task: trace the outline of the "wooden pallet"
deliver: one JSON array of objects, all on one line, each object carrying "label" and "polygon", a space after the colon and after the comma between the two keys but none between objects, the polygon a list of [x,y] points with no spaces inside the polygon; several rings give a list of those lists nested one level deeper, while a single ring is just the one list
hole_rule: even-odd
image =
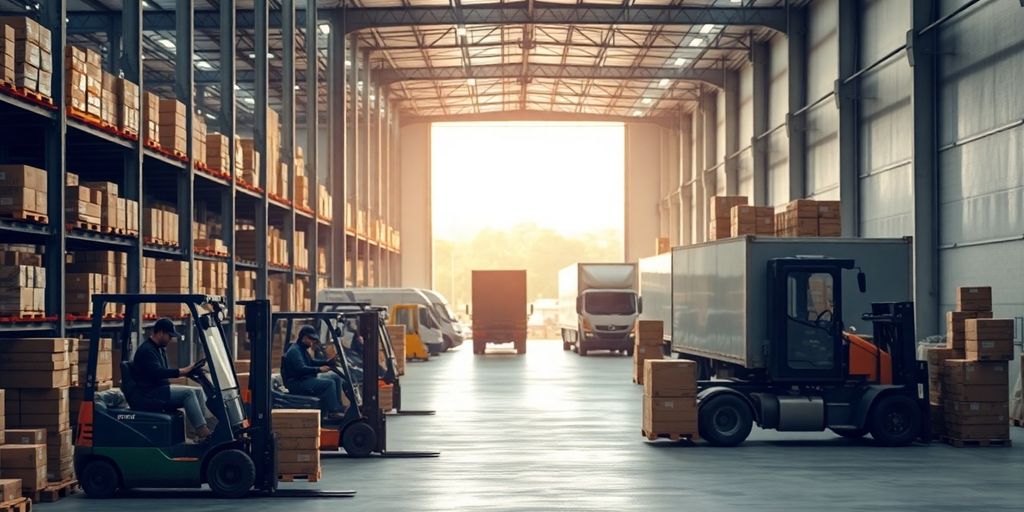
[{"label": "wooden pallet", "polygon": [[158,152],[161,152],[162,148],[157,142],[150,139],[144,139],[143,145],[147,148],[151,149]]},{"label": "wooden pallet", "polygon": [[78,481],[74,479],[69,479],[61,482],[48,484],[44,489],[35,492],[31,494],[26,493],[25,497],[29,498],[36,503],[51,503],[70,496],[79,490],[80,486]]},{"label": "wooden pallet", "polygon": [[650,441],[656,440],[660,438],[666,438],[675,441],[687,440],[692,442],[698,439],[698,435],[695,433],[665,433],[647,432],[646,430],[642,430],[642,435]]},{"label": "wooden pallet", "polygon": [[1009,439],[975,440],[968,440],[958,439],[947,436],[943,436],[943,442],[944,442],[958,448],[969,447],[1011,447],[1013,442]]},{"label": "wooden pallet", "polygon": [[102,130],[106,124],[100,117],[93,114],[70,107],[67,107],[67,115],[72,118],[86,123],[91,125]]},{"label": "wooden pallet", "polygon": [[162,239],[158,239],[150,237],[144,237],[144,243],[148,245],[154,246],[167,247],[180,247],[179,244],[168,241]]},{"label": "wooden pallet", "polygon": [[101,225],[97,223],[92,223],[84,221],[78,220],[80,221],[72,221],[68,223],[68,229],[79,229],[89,231],[100,232],[102,233]]},{"label": "wooden pallet", "polygon": [[0,503],[0,512],[31,512],[32,508],[32,499],[22,497],[11,501]]},{"label": "wooden pallet", "polygon": [[22,96],[42,105],[53,107],[54,103],[53,99],[36,91],[25,88],[17,88],[17,93]]},{"label": "wooden pallet", "polygon": [[122,228],[113,226],[102,226],[102,232],[106,234],[110,234],[122,236],[126,236],[126,230]]},{"label": "wooden pallet", "polygon": [[284,474],[278,475],[278,480],[282,482],[292,482],[296,480],[306,480],[312,483],[318,482],[321,478],[321,474],[322,473],[318,472],[314,474]]},{"label": "wooden pallet", "polygon": [[48,215],[23,210],[12,210],[0,213],[0,216],[21,221],[43,224],[48,224]]}]

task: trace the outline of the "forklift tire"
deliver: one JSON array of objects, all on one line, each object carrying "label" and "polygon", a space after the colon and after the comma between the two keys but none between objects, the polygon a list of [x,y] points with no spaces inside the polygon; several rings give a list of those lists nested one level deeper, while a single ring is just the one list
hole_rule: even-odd
[{"label": "forklift tire", "polygon": [[634,349],[632,346],[624,351],[625,355],[632,357],[634,354]]},{"label": "forklift tire", "polygon": [[744,400],[733,394],[720,394],[701,404],[698,413],[698,428],[700,437],[705,439],[713,446],[731,447],[741,444],[750,434],[753,424],[753,419],[750,407]]},{"label": "forklift tire", "polygon": [[363,421],[359,421],[346,427],[342,435],[342,445],[348,455],[355,458],[361,458],[369,456],[373,451],[377,443],[377,435],[374,429],[367,423]]},{"label": "forklift tire", "polygon": [[588,352],[586,348],[584,348],[582,341],[578,341],[576,345],[577,349],[577,353],[582,357],[586,357]]},{"label": "forklift tire", "polygon": [[831,428],[830,430],[837,435],[849,439],[858,439],[862,438],[867,434],[867,430],[856,428]]},{"label": "forklift tire", "polygon": [[872,436],[877,443],[886,446],[905,446],[911,444],[918,435],[921,429],[921,412],[916,402],[910,397],[900,394],[891,394],[882,397],[874,404],[867,422]]},{"label": "forklift tire", "polygon": [[216,497],[228,499],[237,499],[246,495],[252,488],[255,482],[255,465],[251,458],[243,451],[236,449],[229,449],[216,453],[210,460],[206,469],[206,481]]},{"label": "forklift tire", "polygon": [[563,351],[568,351],[572,349],[572,344],[568,342],[564,341],[563,340],[562,348],[563,346]]},{"label": "forklift tire", "polygon": [[79,476],[80,483],[87,497],[94,499],[104,499],[112,497],[116,492],[120,485],[120,478],[117,470],[111,463],[104,460],[93,460],[87,464]]}]

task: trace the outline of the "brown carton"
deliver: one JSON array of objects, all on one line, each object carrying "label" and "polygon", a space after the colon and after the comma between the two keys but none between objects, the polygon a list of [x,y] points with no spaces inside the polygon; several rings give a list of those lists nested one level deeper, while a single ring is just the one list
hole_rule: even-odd
[{"label": "brown carton", "polygon": [[21,498],[22,494],[22,483],[20,479],[0,479],[0,502],[5,503]]},{"label": "brown carton", "polygon": [[959,359],[950,359],[945,362],[945,374],[950,380],[967,385],[999,385],[1009,387],[1008,363],[1001,361],[983,361]]},{"label": "brown carton", "polygon": [[1009,361],[1013,359],[1014,350],[1012,339],[1007,339],[987,341],[980,341],[969,339],[966,343],[966,358],[979,361]]},{"label": "brown carton", "polygon": [[980,318],[965,320],[965,331],[967,340],[1012,340],[1014,335],[1014,327],[1012,319],[991,319]]},{"label": "brown carton", "polygon": [[643,405],[642,428],[645,433],[654,434],[678,433],[697,434],[697,405],[694,397],[680,397],[664,398],[652,397],[645,395],[643,399]]},{"label": "brown carton", "polygon": [[275,429],[312,429],[318,431],[320,422],[319,410],[278,409],[272,410],[272,419]]},{"label": "brown carton", "polygon": [[28,445],[33,445],[46,444],[47,433],[46,429],[41,428],[37,429],[8,429],[4,431],[5,438],[7,444]]},{"label": "brown carton", "polygon": [[0,446],[0,466],[5,472],[9,469],[31,469],[39,467],[45,467],[46,459],[46,444],[40,444],[20,445],[18,444],[8,444]]},{"label": "brown carton", "polygon": [[964,402],[1006,402],[1008,399],[1009,391],[1006,386],[998,385],[966,385],[946,378],[943,383],[944,387],[943,392],[945,398],[951,401]]},{"label": "brown carton", "polygon": [[1005,414],[1009,405],[1007,401],[984,402],[974,402],[947,400],[944,404],[946,410],[948,414],[962,416],[989,416]]},{"label": "brown carton", "polygon": [[992,311],[992,291],[991,287],[986,286],[982,287],[958,287],[956,293],[957,311],[978,311],[983,312],[988,311]]},{"label": "brown carton", "polygon": [[649,360],[644,362],[644,391],[645,395],[657,398],[662,397],[677,397],[696,396],[697,366],[694,361],[684,360],[659,360]]},{"label": "brown carton", "polygon": [[44,489],[48,483],[46,473],[45,461],[41,466],[33,468],[3,468],[4,477],[19,479],[22,484],[22,490],[29,493]]}]

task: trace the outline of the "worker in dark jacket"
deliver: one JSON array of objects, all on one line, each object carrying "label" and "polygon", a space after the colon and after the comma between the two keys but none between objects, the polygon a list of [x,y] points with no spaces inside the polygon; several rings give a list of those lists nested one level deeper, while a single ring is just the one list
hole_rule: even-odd
[{"label": "worker in dark jacket", "polygon": [[205,439],[212,433],[207,424],[202,407],[205,397],[201,389],[187,386],[169,384],[169,379],[186,375],[194,369],[195,364],[180,368],[169,368],[166,353],[166,348],[170,341],[178,337],[172,321],[167,318],[160,318],[154,325],[150,336],[136,351],[133,361],[133,376],[136,382],[136,388],[133,392],[133,402],[145,404],[143,408],[155,411],[165,410],[171,408],[184,408],[187,418],[200,439]]},{"label": "worker in dark jacket", "polygon": [[343,408],[339,398],[339,390],[338,383],[332,379],[322,379],[317,376],[331,372],[332,361],[313,359],[310,348],[319,340],[319,336],[313,326],[307,325],[300,329],[297,340],[290,346],[285,355],[281,370],[285,386],[291,393],[306,396],[311,396],[319,398],[322,412],[327,419],[337,419],[341,417]]}]

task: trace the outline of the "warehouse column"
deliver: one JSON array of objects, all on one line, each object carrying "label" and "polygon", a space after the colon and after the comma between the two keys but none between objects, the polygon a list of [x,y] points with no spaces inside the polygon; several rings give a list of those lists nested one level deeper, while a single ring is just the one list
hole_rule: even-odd
[{"label": "warehouse column", "polygon": [[717,192],[717,165],[722,163],[717,161],[717,149],[719,141],[717,135],[717,97],[718,91],[712,93],[702,92],[700,106],[702,115],[704,144],[702,172],[699,177],[701,193],[699,206],[703,233],[702,240],[710,240],[708,225],[710,221],[710,202],[709,198]]},{"label": "warehouse column", "polygon": [[940,50],[937,31],[930,26],[936,19],[936,6],[930,0],[912,0],[912,28],[907,37],[907,56],[912,67],[913,155],[914,225],[914,295],[916,315],[916,334],[918,338],[939,333],[939,311],[938,224],[939,211],[937,203],[938,185],[937,126],[938,125],[936,76],[938,55]]},{"label": "warehouse column", "polygon": [[[54,334],[58,337],[65,337],[65,256],[66,252],[64,192],[49,193],[47,212],[51,228],[47,237],[45,256],[46,280],[45,306],[47,315],[58,318],[54,323]],[[66,81],[64,77],[64,60],[66,36],[66,3],[62,0],[49,0],[44,3],[43,24],[51,29],[52,69],[52,97],[59,100],[65,97]],[[67,118],[65,109],[61,108],[54,111],[54,119],[45,132],[45,168],[47,172],[47,191],[63,191],[65,186],[66,158],[66,134]]]},{"label": "warehouse column", "polygon": [[801,199],[806,196],[807,157],[806,128],[806,113],[793,115],[807,104],[807,71],[808,17],[806,8],[789,8],[788,13],[788,111],[786,119],[786,127],[789,140],[789,200]]},{"label": "warehouse column", "polygon": [[401,232],[403,227],[402,216],[403,205],[402,201],[401,150],[401,117],[400,112],[396,110],[392,122],[392,181],[394,185],[391,193],[394,206],[393,215],[395,231],[398,235],[398,244],[396,244],[394,267],[394,286],[401,286],[403,282]]},{"label": "warehouse column", "polygon": [[[263,191],[255,213],[256,240],[267,240],[268,206],[268,177],[267,138],[268,132],[267,119],[268,97],[268,0],[255,0],[254,5],[255,13],[254,42],[255,54],[254,147],[261,157],[258,164],[259,186]],[[257,243],[256,299],[268,299],[268,243]]]},{"label": "warehouse column", "polygon": [[769,73],[769,49],[767,43],[754,43],[751,48],[752,80],[752,99],[753,137],[751,141],[752,153],[752,182],[753,192],[751,200],[752,204],[761,206],[768,205],[767,175],[768,171],[768,141],[765,134],[768,130],[768,102],[767,93],[770,80]]},{"label": "warehouse column", "polygon": [[362,135],[362,143],[360,147],[363,153],[363,158],[359,176],[359,190],[357,200],[364,220],[363,225],[363,236],[359,245],[363,263],[361,275],[357,277],[361,282],[362,286],[368,286],[370,275],[370,249],[369,238],[370,211],[368,187],[372,168],[375,160],[372,155],[372,148],[374,143],[371,137],[374,105],[371,92],[373,90],[370,60],[371,53],[365,49],[361,54],[363,88]]},{"label": "warehouse column", "polygon": [[[297,280],[296,270],[299,265],[308,265],[308,262],[298,262],[296,258],[296,244],[298,228],[295,211],[296,203],[295,184],[297,172],[294,168],[295,160],[295,44],[295,9],[294,0],[280,0],[281,12],[282,64],[281,89],[282,102],[281,123],[281,159],[287,167],[285,178],[288,182],[288,188],[280,192],[292,201],[284,220],[284,234],[287,241],[288,253],[286,261],[290,264],[289,281],[294,285]],[[293,287],[293,302],[298,298]]]},{"label": "warehouse column", "polygon": [[[124,78],[139,85],[135,100],[137,105],[141,105],[142,75],[142,51],[141,42],[142,10],[138,3],[129,3],[124,6],[124,10],[119,18],[120,26],[111,32],[120,32],[124,37],[118,36],[116,45],[111,39],[111,55],[119,55],[117,67],[112,69],[114,74],[123,73]],[[135,140],[131,145],[124,157],[123,173],[124,179],[122,197],[139,202],[142,194],[142,173],[143,153],[141,140]],[[142,291],[143,274],[142,236],[135,238],[127,253],[127,293],[138,293]],[[137,209],[134,224],[141,227],[141,209]],[[138,316],[138,305],[133,313]],[[55,194],[50,194],[51,201]]]},{"label": "warehouse column", "polygon": [[739,74],[734,71],[726,71],[724,81],[725,88],[718,94],[724,94],[724,102],[725,110],[724,114],[725,132],[724,146],[725,152],[724,171],[726,182],[724,187],[726,195],[739,195],[738,154],[740,147],[739,141],[740,105],[740,93]]},{"label": "warehouse column", "polygon": [[[320,204],[319,186],[321,179],[318,162],[319,110],[318,67],[319,60],[318,47],[319,24],[315,0],[307,0],[304,46],[306,62],[305,82],[304,86],[306,99],[305,110],[306,141],[305,148],[305,174],[309,177],[307,195],[310,199],[313,214],[312,229],[307,234],[307,247],[310,253],[309,269],[311,273],[309,285],[313,310],[317,308],[317,297],[319,290],[320,274],[319,269],[321,265],[319,254],[320,217],[331,213],[321,211]],[[330,243],[330,233],[328,229],[328,243]]]},{"label": "warehouse column", "polygon": [[693,139],[692,135],[693,123],[691,114],[682,113],[679,119],[680,130],[679,135],[679,144],[680,148],[679,159],[679,185],[676,199],[679,203],[679,222],[678,245],[684,245],[693,244],[693,216],[689,206],[689,187],[692,179],[693,159]]},{"label": "warehouse column", "polygon": [[835,84],[834,90],[839,119],[839,169],[842,235],[848,237],[855,237],[860,235],[859,193],[860,183],[858,172],[859,132],[859,80],[853,77],[859,66],[860,26],[860,7],[858,2],[839,2],[838,29],[838,69],[839,77]]},{"label": "warehouse column", "polygon": [[[349,136],[348,145],[350,152],[347,178],[349,178],[348,197],[343,199],[348,203],[346,211],[351,213],[351,226],[357,231],[358,207],[357,199],[359,174],[361,159],[360,142],[362,138],[359,128],[361,122],[359,113],[360,91],[359,85],[360,81],[359,73],[360,59],[359,43],[357,34],[351,34],[349,44],[349,58],[351,62],[350,72],[348,77],[349,93],[348,103],[349,107]],[[352,239],[352,243],[348,255],[351,260],[346,277],[354,287],[358,278],[357,274],[359,249],[358,233]],[[346,226],[350,221],[346,220]]]},{"label": "warehouse column", "polygon": [[[231,175],[228,193],[222,196],[221,211],[224,218],[223,236],[225,245],[230,248],[235,249],[236,197],[237,185],[235,180],[236,158],[234,142],[236,117],[235,70],[235,44],[223,44],[219,46],[220,64],[220,90],[219,131],[228,141],[228,165]],[[236,23],[235,9],[231,2],[221,2],[219,8],[219,32],[221,41],[235,41]],[[235,259],[235,251],[228,251],[227,269],[228,289],[227,297],[229,313],[234,320],[236,302],[238,298]],[[237,340],[234,335],[235,321],[226,322],[227,333],[233,356],[237,353]]]},{"label": "warehouse column", "polygon": [[178,196],[177,209],[179,213],[178,236],[183,257],[188,266],[189,290],[194,292],[195,284],[195,269],[192,232],[194,176],[193,169],[195,159],[192,135],[193,131],[195,110],[194,101],[193,27],[194,7],[193,0],[176,0],[175,9],[175,80],[174,89],[177,100],[184,104],[186,109],[186,151],[187,159],[184,177],[177,189]]},{"label": "warehouse column", "polygon": [[704,214],[704,199],[703,178],[705,166],[705,152],[706,148],[704,128],[704,96],[702,91],[697,106],[692,115],[693,165],[690,183],[690,190],[693,239],[694,243],[700,243],[706,240],[705,235],[706,224]]},{"label": "warehouse column", "polygon": [[[332,198],[331,225],[331,244],[329,250],[329,271],[331,275],[331,285],[335,287],[344,287],[348,260],[346,227],[347,175],[352,170],[349,164],[348,137],[346,98],[346,41],[345,18],[342,10],[334,10],[330,22],[330,29],[328,43],[327,73],[328,89],[328,115],[329,143],[327,149],[329,162],[327,179],[329,184]],[[311,136],[317,138],[315,132]]]},{"label": "warehouse column", "polygon": [[381,88],[377,94],[384,96],[383,109],[381,114],[380,129],[380,148],[381,162],[378,183],[377,197],[379,206],[379,215],[381,222],[380,246],[379,251],[381,278],[379,282],[379,286],[390,286],[390,257],[391,253],[389,232],[390,222],[389,208],[390,204],[387,193],[390,183],[389,179],[390,153],[390,118],[392,105],[386,88]]}]

